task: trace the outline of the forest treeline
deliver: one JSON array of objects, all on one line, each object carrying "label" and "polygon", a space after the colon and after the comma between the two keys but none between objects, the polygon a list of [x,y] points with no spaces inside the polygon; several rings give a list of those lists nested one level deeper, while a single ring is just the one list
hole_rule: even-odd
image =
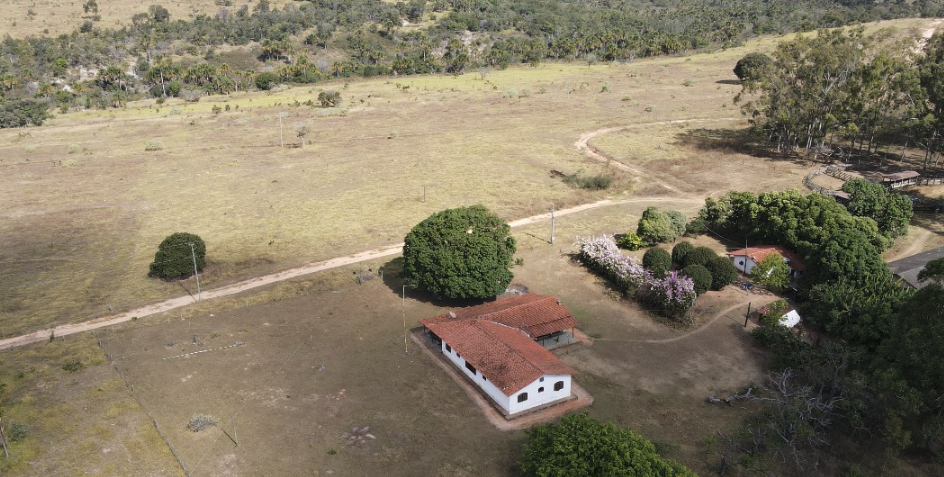
[{"label": "forest treeline", "polygon": [[[699,217],[710,229],[742,242],[784,245],[804,258],[807,268],[797,284],[797,300],[804,325],[814,339],[803,339],[784,326],[761,326],[751,333],[773,352],[770,379],[750,391],[735,396],[763,403],[763,409],[736,431],[720,433],[724,447],[718,475],[737,466],[762,475],[773,475],[784,466],[795,469],[798,475],[818,475],[826,461],[846,460],[834,475],[864,475],[868,468],[894,468],[904,451],[911,458],[944,451],[944,340],[944,259],[932,260],[918,276],[929,281],[920,291],[902,286],[881,257],[896,236],[906,233],[911,211],[906,198],[904,207],[881,186],[859,179],[850,190],[852,199],[846,208],[822,194],[803,195],[795,190],[763,193],[731,192],[719,199],[707,198]],[[888,221],[887,207],[896,209],[894,225]],[[848,459],[859,459],[871,452],[868,463]],[[849,448],[861,449],[851,456]]]},{"label": "forest treeline", "polygon": [[885,30],[867,36],[860,27],[849,30],[820,30],[817,35],[804,36],[780,44],[770,57],[760,53],[750,53],[737,63],[736,72],[742,79],[743,90],[736,98],[767,145],[781,152],[802,151],[815,161],[820,155],[839,155],[848,160],[854,153],[861,157],[872,156],[884,148],[881,158],[903,158],[908,147],[924,150],[923,170],[939,170],[940,160],[939,151],[944,130],[944,36],[935,33],[921,49],[911,38],[897,38]]},{"label": "forest treeline", "polygon": [[[7,111],[26,100],[32,112],[42,110],[41,105],[60,109],[121,107],[125,102],[148,96],[181,96],[194,101],[201,96],[272,86],[271,76],[257,85],[256,77],[264,73],[275,74],[280,82],[311,83],[337,77],[437,73],[459,73],[471,68],[497,67],[550,60],[613,61],[677,53],[701,48],[731,46],[755,35],[809,30],[883,19],[944,14],[941,0],[878,3],[853,0],[754,1],[750,0],[677,1],[601,0],[410,0],[393,4],[379,0],[311,0],[275,9],[265,0],[234,8],[229,0],[220,0],[216,15],[197,15],[189,19],[175,19],[158,4],[131,15],[131,25],[112,30],[97,24],[97,0],[85,1],[86,21],[75,31],[55,37],[3,38],[0,52],[0,111]],[[244,47],[250,54],[240,58],[219,53],[231,47]],[[26,122],[41,122],[43,114],[30,114]]]}]

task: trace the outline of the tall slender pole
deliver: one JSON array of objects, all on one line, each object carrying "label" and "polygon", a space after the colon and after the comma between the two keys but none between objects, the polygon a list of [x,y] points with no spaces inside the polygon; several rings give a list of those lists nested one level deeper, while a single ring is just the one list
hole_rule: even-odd
[{"label": "tall slender pole", "polygon": [[282,119],[284,114],[280,112],[279,115],[280,135],[280,147],[284,148],[283,124]]},{"label": "tall slender pole", "polygon": [[551,203],[551,210],[550,208],[551,216],[551,244],[555,244],[555,217],[554,212],[555,212],[553,203],[552,205]]},{"label": "tall slender pole", "polygon": [[744,268],[744,272],[746,276],[748,274],[747,269],[749,257],[748,241],[746,239],[745,241],[745,253]]},{"label": "tall slender pole", "polygon": [[405,291],[406,285],[403,285],[402,290],[402,304],[401,308],[402,312],[403,328],[404,343],[405,353],[408,353],[407,334],[405,322]]},{"label": "tall slender pole", "polygon": [[191,248],[194,270],[196,280],[198,295],[198,301],[202,301],[200,287],[199,277],[196,260],[195,259],[194,242],[187,243]]}]

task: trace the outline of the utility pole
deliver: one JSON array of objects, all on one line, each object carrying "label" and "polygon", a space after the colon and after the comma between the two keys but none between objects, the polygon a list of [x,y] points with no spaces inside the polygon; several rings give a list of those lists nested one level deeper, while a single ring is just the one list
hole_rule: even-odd
[{"label": "utility pole", "polygon": [[745,250],[744,269],[743,271],[746,276],[748,274],[747,269],[749,257],[748,241],[746,239],[745,241]]},{"label": "utility pole", "polygon": [[748,323],[751,310],[751,302],[749,302],[747,312],[745,315],[745,320],[744,327],[746,328]]},{"label": "utility pole", "polygon": [[282,119],[284,114],[280,112],[279,115],[280,136],[280,147],[284,148],[284,144],[283,125]]},{"label": "utility pole", "polygon": [[200,287],[199,277],[196,260],[195,259],[194,243],[192,242],[187,243],[191,248],[194,270],[196,280],[198,295],[198,301],[202,301]]},{"label": "utility pole", "polygon": [[408,353],[407,333],[406,329],[405,320],[405,291],[406,285],[403,285],[402,290],[402,303],[401,308],[402,312],[403,328],[404,343],[405,353]]},{"label": "utility pole", "polygon": [[552,202],[550,210],[551,214],[551,244],[555,244],[555,217],[554,212],[555,212],[553,203]]}]

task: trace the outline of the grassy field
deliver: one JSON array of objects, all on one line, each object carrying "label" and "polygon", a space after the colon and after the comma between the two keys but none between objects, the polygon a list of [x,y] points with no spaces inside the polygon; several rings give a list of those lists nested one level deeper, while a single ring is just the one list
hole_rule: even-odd
[{"label": "grassy field", "polygon": [[[347,271],[339,271],[302,284],[302,296],[246,308],[236,299],[182,315],[174,314],[143,319],[103,334],[104,345],[128,375],[145,407],[151,411],[193,475],[240,475],[258,473],[289,475],[469,475],[516,476],[517,456],[524,437],[522,431],[502,432],[491,426],[453,381],[410,342],[404,352],[403,321],[411,329],[420,319],[449,310],[413,293],[401,304],[399,281],[393,273],[358,286],[349,280]],[[526,265],[516,268],[516,281],[538,292],[559,294],[588,333],[597,338],[593,347],[566,352],[563,359],[581,372],[577,380],[597,398],[590,414],[641,430],[648,438],[679,444],[671,455],[700,470],[716,463],[703,453],[702,441],[718,428],[730,428],[732,411],[701,404],[707,394],[725,392],[759,379],[764,361],[733,318],[722,317],[690,339],[683,336],[690,331],[666,327],[629,302],[613,298],[597,280],[557,251],[562,247],[535,243],[522,253]],[[722,310],[750,298],[733,289],[701,302],[699,315],[715,318]],[[222,425],[196,434],[184,428],[190,418],[199,413],[215,415]],[[353,427],[369,426],[376,439],[352,443],[344,437]],[[618,206],[608,212],[628,216],[642,212],[639,206]],[[574,223],[610,221],[596,212]],[[196,355],[177,357],[203,349],[215,350]],[[238,446],[221,431],[237,435]],[[569,232],[570,219],[561,222]],[[755,295],[753,300],[773,299]]]},{"label": "grassy field", "polygon": [[[774,40],[766,39],[746,46],[709,54],[648,60],[616,65],[545,64],[538,67],[476,72],[458,76],[428,76],[354,81],[207,98],[196,104],[140,102],[120,110],[78,112],[59,116],[42,127],[0,132],[0,338],[107,314],[194,290],[194,281],[167,283],[145,277],[157,245],[168,234],[183,230],[201,235],[208,244],[209,264],[201,283],[207,287],[399,241],[414,223],[443,208],[482,203],[509,220],[546,210],[551,202],[560,208],[605,197],[668,193],[660,187],[588,159],[573,147],[580,135],[608,126],[631,126],[631,130],[593,138],[590,143],[621,161],[640,165],[696,198],[734,188],[800,187],[803,163],[773,162],[771,176],[768,161],[731,150],[716,138],[745,125],[730,100],[737,90],[731,68],[737,59],[756,48],[770,48]],[[570,188],[550,174],[551,169],[568,173],[612,173],[617,179],[614,190],[591,193]],[[323,88],[339,89],[345,102],[342,108],[326,109],[304,106]],[[295,132],[299,124],[311,127],[304,149]],[[907,29],[921,21],[890,22]],[[280,115],[285,148],[280,147]],[[688,123],[663,125],[657,123],[681,120]],[[158,150],[144,151],[150,141]]]},{"label": "grassy field", "polygon": [[[0,357],[0,380],[3,426],[9,442],[10,459],[0,459],[0,474],[58,476],[79,475],[123,476],[127,475],[170,476],[184,475],[158,433],[119,375],[111,367],[93,335],[85,334],[5,352]],[[19,431],[23,432],[21,439],[12,439]]]},{"label": "grassy field", "polygon": [[[729,137],[745,124],[732,104],[734,63],[747,52],[772,47],[768,40],[712,54],[641,61],[623,65],[547,65],[453,76],[364,80],[322,85],[342,92],[344,107],[328,110],[301,105],[320,91],[312,86],[204,99],[195,104],[141,102],[124,109],[66,114],[39,128],[0,131],[0,338],[111,313],[193,290],[193,281],[167,283],[145,277],[159,241],[176,230],[199,233],[208,243],[209,264],[200,281],[204,288],[400,241],[412,225],[443,208],[482,202],[507,220],[603,198],[636,201],[558,218],[556,245],[549,244],[546,222],[515,229],[522,260],[515,279],[538,293],[559,294],[596,343],[563,356],[581,374],[575,379],[597,398],[590,415],[640,430],[667,454],[705,475],[715,472],[720,450],[715,431],[733,429],[749,413],[705,404],[705,395],[730,393],[763,378],[765,356],[745,336],[738,310],[773,298],[733,289],[701,298],[696,313],[697,332],[676,329],[617,295],[568,259],[574,236],[624,232],[635,225],[650,196],[674,196],[667,189],[584,156],[573,147],[580,136],[609,126],[630,128],[591,138],[590,145],[681,190],[677,203],[657,204],[693,215],[704,197],[728,191],[797,188],[810,168],[807,162],[756,157],[731,147]],[[449,308],[414,293],[401,302],[396,261],[363,264],[386,275],[356,286],[349,267],[132,322],[100,333],[105,348],[136,391],[140,407],[90,335],[0,353],[0,382],[7,384],[3,421],[29,422],[30,429],[9,469],[13,475],[50,474],[65,452],[71,466],[60,474],[122,475],[139,458],[146,475],[174,475],[182,471],[144,413],[150,412],[192,475],[515,475],[523,432],[503,433],[491,427],[454,383],[409,343],[404,353],[403,328]],[[889,254],[928,249],[944,238],[937,217],[922,217]],[[574,191],[549,171],[614,174],[617,186],[605,192]],[[216,416],[219,426],[195,434],[185,427],[193,415]],[[344,434],[365,425],[376,438],[352,443]],[[299,123],[312,126],[303,149],[294,129]],[[72,356],[86,365],[74,374],[61,369]],[[698,241],[719,251],[732,245],[704,236]],[[877,452],[862,464],[887,465]],[[279,113],[287,148],[279,147]],[[144,151],[149,140],[163,145],[158,151]],[[214,115],[214,104],[230,110]]]}]

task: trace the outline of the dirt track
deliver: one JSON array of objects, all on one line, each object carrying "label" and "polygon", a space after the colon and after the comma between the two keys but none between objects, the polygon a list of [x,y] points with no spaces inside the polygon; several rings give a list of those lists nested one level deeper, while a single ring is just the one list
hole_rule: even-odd
[{"label": "dirt track", "polygon": [[[698,119],[665,121],[599,129],[581,135],[574,145],[577,150],[596,160],[613,163],[619,168],[641,176],[683,196],[655,197],[643,197],[620,200],[607,199],[554,212],[556,217],[608,206],[632,203],[687,202],[700,204],[703,199],[683,192],[667,183],[651,176],[642,171],[606,157],[587,143],[594,137],[612,132],[651,126],[697,122],[737,120],[741,118],[723,118],[719,119]],[[401,253],[403,242],[381,248],[313,263],[300,267],[242,281],[218,288],[202,291],[203,300],[229,296],[271,284],[326,270],[337,268],[365,261],[391,256]],[[193,296],[185,295],[138,308],[122,313],[78,323],[62,325],[51,329],[45,329],[24,335],[0,340],[0,350],[12,348],[46,340],[52,335],[63,336],[89,331],[176,309],[194,303]],[[545,213],[509,222],[510,227],[519,227],[551,219],[551,213]]]}]

